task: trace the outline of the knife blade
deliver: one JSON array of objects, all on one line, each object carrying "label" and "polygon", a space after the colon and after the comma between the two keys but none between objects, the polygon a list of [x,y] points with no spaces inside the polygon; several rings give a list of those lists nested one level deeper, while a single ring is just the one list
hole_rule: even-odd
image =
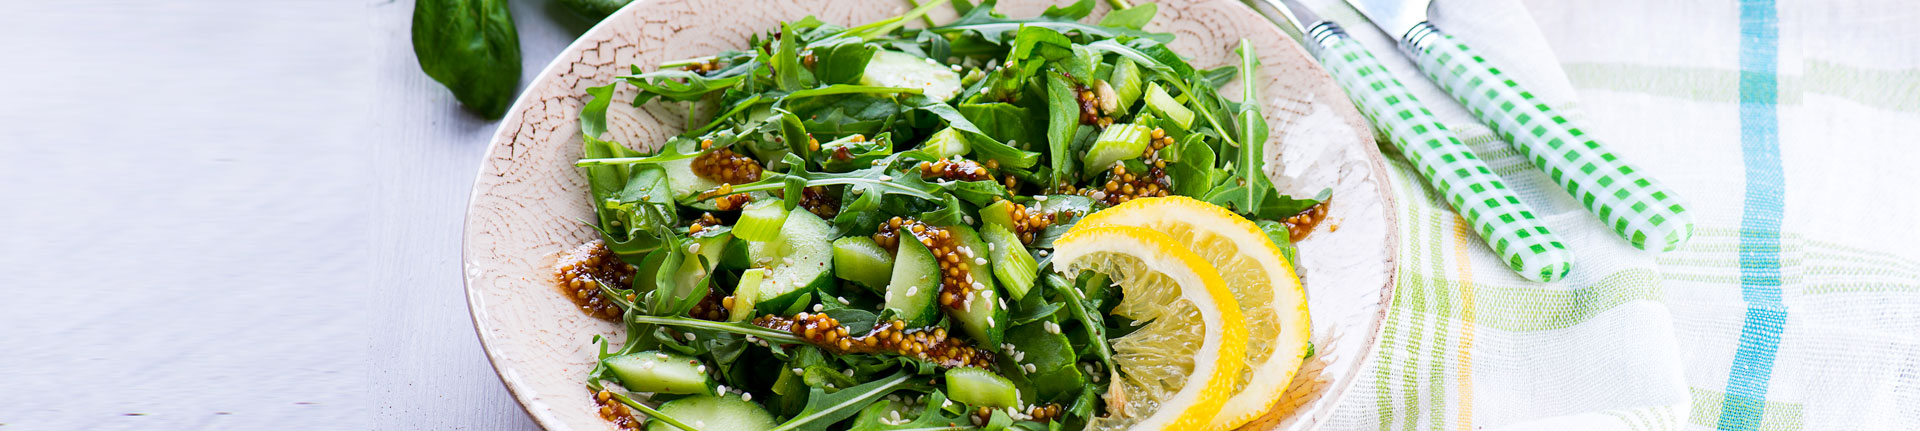
[{"label": "knife blade", "polygon": [[1431,187],[1442,195],[1514,272],[1530,280],[1546,282],[1562,279],[1570,272],[1573,255],[1534,214],[1474,152],[1450,131],[1358,41],[1352,39],[1334,22],[1323,20],[1295,0],[1247,0],[1255,9],[1272,17],[1276,13],[1305,35],[1301,40],[1360,110],[1416,168]]},{"label": "knife blade", "polygon": [[1692,216],[1677,195],[1607,149],[1583,122],[1569,118],[1537,98],[1512,76],[1506,74],[1475,50],[1437,28],[1427,20],[1431,0],[1346,0],[1389,36],[1397,38],[1400,47],[1430,79],[1459,102],[1577,200],[1633,246],[1644,250],[1671,251],[1686,243],[1693,231]]}]

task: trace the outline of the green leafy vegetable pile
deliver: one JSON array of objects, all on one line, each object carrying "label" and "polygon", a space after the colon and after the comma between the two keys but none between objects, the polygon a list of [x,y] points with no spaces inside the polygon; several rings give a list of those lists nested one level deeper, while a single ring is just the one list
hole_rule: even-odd
[{"label": "green leafy vegetable pile", "polygon": [[[1269,130],[1257,104],[1229,101],[1216,90],[1233,79],[1251,80],[1258,60],[1242,40],[1237,65],[1199,70],[1166,46],[1173,36],[1144,30],[1157,11],[1152,3],[1118,10],[1089,25],[1090,0],[1019,20],[994,13],[994,2],[953,1],[959,19],[925,28],[905,27],[945,1],[926,3],[898,17],[847,28],[804,17],[751,39],[746,49],[659,65],[590,89],[580,119],[594,221],[607,251],[635,271],[630,284],[599,282],[596,294],[620,307],[627,335],[616,350],[600,339],[600,363],[589,374],[600,400],[643,412],[652,428],[789,430],[1078,429],[1099,414],[1112,362],[1109,342],[1135,327],[1106,317],[1118,294],[1104,276],[1047,273],[1051,242],[1084,215],[1130,199],[1175,195],[1193,196],[1258,220],[1291,257],[1285,220],[1327,199],[1280,196],[1259,168]],[[632,88],[633,102],[687,106],[686,132],[642,152],[607,138],[607,111],[623,88]],[[1257,101],[1251,84],[1238,100]]]}]

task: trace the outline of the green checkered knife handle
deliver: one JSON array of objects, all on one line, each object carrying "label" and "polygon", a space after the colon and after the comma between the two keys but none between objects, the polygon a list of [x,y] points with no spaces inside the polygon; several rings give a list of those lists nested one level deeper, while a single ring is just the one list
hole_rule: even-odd
[{"label": "green checkered knife handle", "polygon": [[1570,271],[1573,255],[1558,239],[1476,154],[1450,131],[1358,42],[1346,37],[1336,24],[1324,22],[1308,30],[1309,47],[1359,108],[1415,166],[1434,189],[1441,193],[1508,265],[1521,276],[1536,281],[1547,282],[1564,278]]},{"label": "green checkered knife handle", "polygon": [[1420,69],[1526,157],[1636,248],[1668,252],[1684,244],[1693,232],[1692,216],[1673,192],[1619,158],[1577,124],[1545,104],[1466,45],[1423,22],[1407,33],[1401,45],[1415,57]]}]

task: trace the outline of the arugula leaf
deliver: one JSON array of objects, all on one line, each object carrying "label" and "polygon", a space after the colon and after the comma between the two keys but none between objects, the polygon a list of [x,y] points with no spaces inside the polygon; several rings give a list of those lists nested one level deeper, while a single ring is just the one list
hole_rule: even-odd
[{"label": "arugula leaf", "polygon": [[633,102],[637,106],[657,97],[675,101],[690,101],[700,99],[708,94],[729,89],[741,83],[748,75],[744,73],[706,75],[685,70],[673,69],[623,76],[619,78],[639,88],[640,92]]},{"label": "arugula leaf", "polygon": [[784,98],[776,102],[776,104],[785,104],[795,100],[821,96],[849,94],[911,94],[916,95],[921,94],[923,89],[917,88],[869,86],[859,85],[838,84],[824,87],[801,90],[790,93]]},{"label": "arugula leaf", "polygon": [[1094,0],[1079,0],[1065,8],[1054,6],[1050,6],[1042,13],[1041,17],[1055,20],[1068,21],[1077,21],[1090,15],[1095,5]]},{"label": "arugula leaf", "polygon": [[[887,133],[883,133],[870,139],[854,139],[850,136],[823,143],[820,152],[814,154],[815,160],[822,168],[829,172],[845,172],[859,168],[872,166],[875,161],[883,160],[892,154],[891,136]],[[844,154],[847,158],[841,159],[840,154]]]},{"label": "arugula leaf", "polygon": [[[884,431],[888,430],[911,431],[937,431],[974,429],[974,427],[960,424],[969,424],[968,419],[962,416],[948,413],[942,406],[948,404],[946,395],[941,390],[933,390],[926,397],[922,413],[913,417],[912,421],[896,425],[884,424],[881,419],[893,411],[906,408],[902,403],[889,401],[874,404],[861,412],[849,431]],[[902,413],[903,418],[908,416]]]},{"label": "arugula leaf", "polygon": [[806,431],[824,431],[830,426],[857,413],[868,405],[883,399],[888,394],[904,388],[912,374],[904,370],[889,377],[834,392],[829,394],[819,388],[811,388],[805,408],[791,419],[769,431],[801,430]]},{"label": "arugula leaf", "polygon": [[1331,188],[1326,188],[1319,192],[1313,198],[1303,199],[1287,196],[1279,195],[1274,191],[1269,191],[1268,196],[1255,216],[1259,218],[1278,220],[1282,220],[1301,213],[1320,203],[1329,200],[1331,193]]},{"label": "arugula leaf", "polygon": [[1140,30],[1157,15],[1157,5],[1153,3],[1141,3],[1128,8],[1111,11],[1103,17],[1098,24],[1102,26]]},{"label": "arugula leaf", "polygon": [[506,0],[422,0],[415,3],[410,29],[413,49],[423,72],[452,91],[462,105],[487,118],[500,118],[513,102],[520,77],[521,56],[518,35]]},{"label": "arugula leaf", "polygon": [[1077,95],[1064,77],[1057,74],[1047,75],[1048,125],[1047,135],[1051,161],[1051,177],[1057,180],[1047,184],[1046,190],[1053,190],[1059,187],[1059,179],[1071,178],[1075,170],[1073,162],[1078,159],[1069,152],[1069,147],[1080,121]]},{"label": "arugula leaf", "polygon": [[977,34],[989,44],[1005,44],[1006,33],[1018,31],[1023,27],[1043,27],[1064,33],[1073,32],[1090,39],[1124,37],[1142,38],[1166,42],[1172,41],[1173,35],[1165,33],[1152,33],[1130,28],[1091,25],[1077,22],[1078,18],[1071,18],[1067,10],[1073,10],[1077,6],[1071,6],[1065,9],[1049,8],[1055,11],[1054,16],[1045,15],[1031,19],[1009,19],[993,12],[994,2],[984,1],[958,19],[946,25],[931,28],[927,31],[944,34],[967,32]]},{"label": "arugula leaf", "polygon": [[800,37],[796,33],[790,23],[785,23],[775,51],[773,55],[773,66],[777,85],[780,90],[792,92],[803,88],[803,70],[800,63],[798,51]]}]

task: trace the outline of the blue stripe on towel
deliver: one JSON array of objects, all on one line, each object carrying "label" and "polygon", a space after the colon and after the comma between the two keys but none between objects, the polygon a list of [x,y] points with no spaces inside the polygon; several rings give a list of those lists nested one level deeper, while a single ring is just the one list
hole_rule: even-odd
[{"label": "blue stripe on towel", "polygon": [[1740,63],[1740,121],[1746,185],[1739,252],[1741,268],[1742,297],[1748,306],[1729,377],[1718,425],[1719,430],[1756,430],[1760,424],[1782,330],[1787,318],[1787,309],[1782,302],[1779,234],[1784,205],[1784,181],[1779,153],[1776,102],[1777,95],[1778,21],[1773,0],[1741,0],[1740,5],[1741,22]]}]

